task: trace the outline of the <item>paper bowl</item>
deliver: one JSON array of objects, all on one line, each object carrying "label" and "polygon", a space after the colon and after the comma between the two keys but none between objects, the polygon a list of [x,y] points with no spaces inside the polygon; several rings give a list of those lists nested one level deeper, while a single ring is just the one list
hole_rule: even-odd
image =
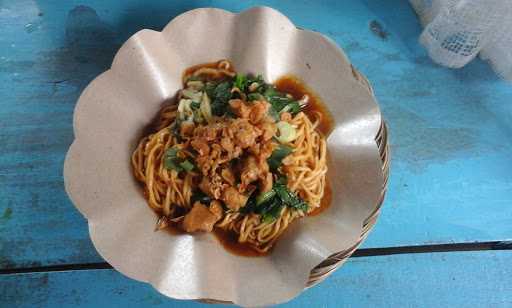
[{"label": "paper bowl", "polygon": [[[382,199],[384,183],[382,162],[375,136],[382,135],[381,114],[367,83],[353,68],[341,49],[321,34],[296,28],[284,15],[270,8],[258,7],[236,14],[218,9],[196,9],[176,17],[161,31],[142,30],[131,37],[120,49],[113,60],[112,67],[92,81],[80,96],[74,114],[75,139],[66,157],[64,175],[66,189],[75,206],[88,220],[90,237],[100,255],[118,271],[131,278],[149,283],[166,296],[179,299],[209,299],[247,306],[260,306],[285,302],[296,296],[308,285],[320,280],[345,260],[361,241],[369,228],[369,219],[374,219]],[[298,76],[322,98],[335,119],[335,128],[327,140],[330,157],[328,177],[333,191],[332,205],[323,214],[298,220],[283,235],[270,255],[256,258],[241,257],[227,252],[211,234],[187,235],[173,235],[167,232],[153,232],[157,216],[147,205],[141,190],[132,173],[129,159],[144,129],[157,114],[163,103],[172,98],[181,86],[182,71],[192,65],[214,61],[229,58],[240,73],[261,73],[270,83],[286,73]]]}]

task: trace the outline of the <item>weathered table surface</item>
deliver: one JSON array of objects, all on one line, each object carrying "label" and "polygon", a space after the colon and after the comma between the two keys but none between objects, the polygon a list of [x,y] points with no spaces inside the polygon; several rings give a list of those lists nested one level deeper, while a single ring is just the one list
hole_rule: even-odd
[{"label": "weathered table surface", "polygon": [[433,64],[417,41],[421,28],[407,0],[293,1],[102,1],[98,0],[64,1],[3,0],[0,4],[0,306],[52,307],[57,306],[198,306],[202,304],[167,299],[146,285],[128,279],[106,267],[89,240],[86,222],[73,206],[64,192],[62,174],[63,159],[72,139],[72,112],[79,94],[96,75],[108,68],[117,49],[130,35],[143,28],[160,29],[177,14],[198,7],[217,7],[238,11],[256,5],[272,6],[287,15],[297,26],[326,34],[343,47],[353,63],[372,83],[391,132],[392,166],[388,193],[378,224],[358,254],[326,281],[286,305],[291,306],[512,306],[512,243],[512,196],[512,86],[498,79],[484,61],[477,60],[460,70],[450,70]]}]

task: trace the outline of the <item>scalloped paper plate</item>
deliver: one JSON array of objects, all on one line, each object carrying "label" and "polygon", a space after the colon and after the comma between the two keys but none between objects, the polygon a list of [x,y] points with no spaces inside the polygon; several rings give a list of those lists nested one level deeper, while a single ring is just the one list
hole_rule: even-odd
[{"label": "scalloped paper plate", "polygon": [[[348,249],[358,242],[364,221],[377,206],[383,183],[380,158],[375,139],[381,123],[381,114],[373,96],[354,76],[350,63],[340,48],[322,34],[296,28],[287,17],[268,7],[258,7],[236,14],[218,9],[206,8],[189,11],[173,19],[161,32],[142,30],[131,37],[119,50],[110,69],[93,80],[80,96],[74,114],[75,139],[66,157],[64,175],[66,189],[74,204],[88,220],[90,236],[100,255],[118,271],[131,278],[149,283],[166,296],[180,299],[212,299],[247,306],[261,306],[285,302],[296,296],[304,289],[311,270],[332,254]],[[146,203],[140,187],[132,175],[130,157],[144,128],[156,115],[164,102],[172,98],[180,87],[183,69],[196,64],[215,61],[219,59],[230,59],[240,73],[261,73],[270,83],[286,73],[298,76],[322,98],[335,119],[335,127],[328,139],[330,158],[328,175],[333,191],[332,205],[321,215],[305,218],[293,224],[277,243],[273,252],[266,257],[250,258],[234,255],[226,251],[211,234],[189,235],[173,235],[166,232],[153,232],[156,216]]]}]

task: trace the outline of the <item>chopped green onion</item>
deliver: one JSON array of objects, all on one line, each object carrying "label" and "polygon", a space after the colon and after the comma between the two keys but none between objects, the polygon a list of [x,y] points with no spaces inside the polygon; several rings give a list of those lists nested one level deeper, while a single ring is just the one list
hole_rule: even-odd
[{"label": "chopped green onion", "polygon": [[182,95],[187,98],[191,99],[196,102],[200,102],[202,96],[202,92],[195,91],[191,89],[187,88],[182,90]]},{"label": "chopped green onion", "polygon": [[247,97],[249,101],[260,100],[264,98],[260,93],[249,93]]},{"label": "chopped green onion", "polygon": [[275,182],[275,185],[287,185],[287,177],[283,175],[279,175]]},{"label": "chopped green onion", "polygon": [[221,116],[225,114],[228,109],[228,102],[232,95],[231,90],[232,85],[231,82],[225,81],[215,86],[211,96],[208,92],[208,95],[211,99],[211,106],[212,114],[217,116]]},{"label": "chopped green onion", "polygon": [[276,193],[273,189],[264,193],[259,194],[256,198],[256,204],[257,206],[262,204],[268,201],[273,197],[274,197]]},{"label": "chopped green onion", "polygon": [[202,97],[200,107],[201,112],[207,122],[210,122],[212,117],[212,115],[211,104],[210,99],[206,93],[207,92],[204,92]]},{"label": "chopped green onion", "polygon": [[276,124],[276,126],[278,131],[278,135],[276,137],[280,143],[288,143],[296,139],[297,135],[296,130],[292,125],[285,121],[281,121]]},{"label": "chopped green onion", "polygon": [[273,151],[271,155],[267,160],[267,162],[269,166],[272,171],[276,171],[280,166],[282,164],[282,160],[291,153],[292,153],[292,148],[288,146],[284,145],[280,145],[277,149]]},{"label": "chopped green onion", "polygon": [[192,101],[190,105],[190,107],[194,110],[199,109],[199,108],[201,104],[199,102],[193,101]]},{"label": "chopped green onion", "polygon": [[289,112],[293,115],[297,114],[301,110],[301,106],[297,101],[293,101],[293,102],[286,106],[289,108]]},{"label": "chopped green onion", "polygon": [[164,155],[164,167],[169,170],[174,170],[178,172],[182,171],[182,167],[179,164],[180,162],[178,157],[177,154],[180,150],[176,147],[172,147],[168,149],[167,149]]},{"label": "chopped green onion", "polygon": [[180,120],[186,121],[190,120],[190,122],[193,118],[193,111],[191,107],[192,100],[183,98],[179,101],[178,108],[178,112]]},{"label": "chopped green onion", "polygon": [[286,185],[279,184],[275,184],[277,185],[274,185],[273,190],[275,190],[277,195],[284,205],[297,210],[307,211],[308,207],[309,207],[307,203],[294,193],[289,190]]},{"label": "chopped green onion", "polygon": [[233,86],[239,89],[239,90],[243,92],[246,90],[247,80],[247,76],[245,75],[236,74],[235,80]]},{"label": "chopped green onion", "polygon": [[175,147],[171,147],[165,151],[163,159],[164,161],[164,167],[168,170],[174,170],[178,172],[185,171],[189,172],[193,170],[195,166],[193,163],[186,159],[183,159],[178,156],[179,150],[180,152],[179,148]]},{"label": "chopped green onion", "polygon": [[179,164],[184,170],[188,172],[192,171],[195,167],[194,164],[192,164],[189,160],[185,160]]},{"label": "chopped green onion", "polygon": [[301,105],[296,101],[293,101],[287,105],[279,112],[280,114],[284,112],[288,112],[292,114],[293,115],[297,114],[300,110],[301,109]]},{"label": "chopped green onion", "polygon": [[272,207],[269,208],[266,212],[262,214],[262,219],[264,223],[270,223],[274,221],[280,216],[282,208],[284,207],[282,203],[278,202],[275,202]]}]

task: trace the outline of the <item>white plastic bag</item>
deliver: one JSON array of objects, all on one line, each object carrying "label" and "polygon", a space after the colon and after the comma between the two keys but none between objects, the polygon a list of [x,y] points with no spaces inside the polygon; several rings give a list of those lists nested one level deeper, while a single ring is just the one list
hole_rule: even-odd
[{"label": "white plastic bag", "polygon": [[479,54],[484,59],[488,60],[496,72],[505,79],[512,80],[512,0],[410,0],[411,4],[417,13],[424,28],[423,32],[420,37],[420,41],[427,49],[432,59],[439,64],[454,68],[461,68]]}]

